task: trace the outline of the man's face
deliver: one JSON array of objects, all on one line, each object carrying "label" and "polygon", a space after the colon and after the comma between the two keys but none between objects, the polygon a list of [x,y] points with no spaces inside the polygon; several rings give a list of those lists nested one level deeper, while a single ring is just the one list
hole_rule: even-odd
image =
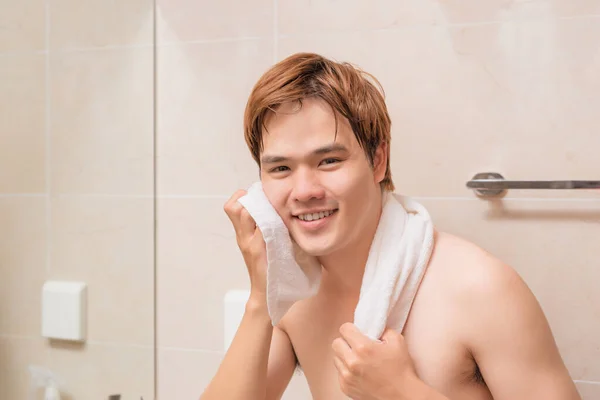
[{"label": "man's face", "polygon": [[292,237],[304,251],[314,256],[323,256],[355,246],[362,238],[361,233],[373,223],[373,219],[378,217],[381,204],[380,183],[385,173],[385,153],[382,148],[378,149],[375,159],[375,168],[372,167],[345,118],[338,116],[338,129],[336,137],[335,119],[332,108],[320,99],[305,99],[300,109],[298,103],[291,103],[280,106],[276,114],[270,114],[266,122],[267,132],[263,136],[264,147],[261,156],[261,180],[266,195],[284,221]]}]

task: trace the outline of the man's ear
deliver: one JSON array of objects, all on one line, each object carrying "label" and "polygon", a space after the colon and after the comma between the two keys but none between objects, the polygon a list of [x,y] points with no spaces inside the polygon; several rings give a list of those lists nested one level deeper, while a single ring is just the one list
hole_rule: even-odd
[{"label": "man's ear", "polygon": [[377,148],[374,155],[373,160],[373,164],[374,176],[377,183],[381,183],[385,176],[387,167],[388,147],[388,143],[382,142]]}]

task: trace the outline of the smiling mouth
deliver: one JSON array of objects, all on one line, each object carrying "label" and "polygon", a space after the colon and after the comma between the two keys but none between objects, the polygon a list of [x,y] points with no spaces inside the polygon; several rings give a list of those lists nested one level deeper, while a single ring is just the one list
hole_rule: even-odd
[{"label": "smiling mouth", "polygon": [[325,218],[337,212],[337,208],[332,210],[324,211],[316,213],[302,214],[301,214],[295,217],[305,222],[317,221]]}]

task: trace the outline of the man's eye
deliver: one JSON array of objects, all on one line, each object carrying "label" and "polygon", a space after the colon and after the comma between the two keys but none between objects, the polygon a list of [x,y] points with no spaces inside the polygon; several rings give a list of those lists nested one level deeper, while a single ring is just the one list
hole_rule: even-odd
[{"label": "man's eye", "polygon": [[322,161],[322,163],[327,164],[332,164],[340,161],[339,159],[335,158],[327,158]]},{"label": "man's eye", "polygon": [[279,166],[270,170],[270,172],[283,172],[290,169],[286,166]]}]

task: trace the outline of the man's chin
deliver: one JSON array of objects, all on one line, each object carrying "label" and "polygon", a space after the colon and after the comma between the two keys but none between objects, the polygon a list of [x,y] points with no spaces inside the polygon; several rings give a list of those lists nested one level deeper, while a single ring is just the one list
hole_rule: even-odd
[{"label": "man's chin", "polygon": [[298,245],[301,249],[304,252],[308,255],[314,257],[319,257],[326,256],[332,253],[332,249],[328,246],[323,246],[322,244],[306,243],[298,243]]},{"label": "man's chin", "polygon": [[308,238],[303,235],[294,234],[290,232],[294,244],[300,248],[300,250],[310,256],[317,257],[327,256],[332,253],[334,249],[332,241],[327,239],[326,237],[314,238]]}]

